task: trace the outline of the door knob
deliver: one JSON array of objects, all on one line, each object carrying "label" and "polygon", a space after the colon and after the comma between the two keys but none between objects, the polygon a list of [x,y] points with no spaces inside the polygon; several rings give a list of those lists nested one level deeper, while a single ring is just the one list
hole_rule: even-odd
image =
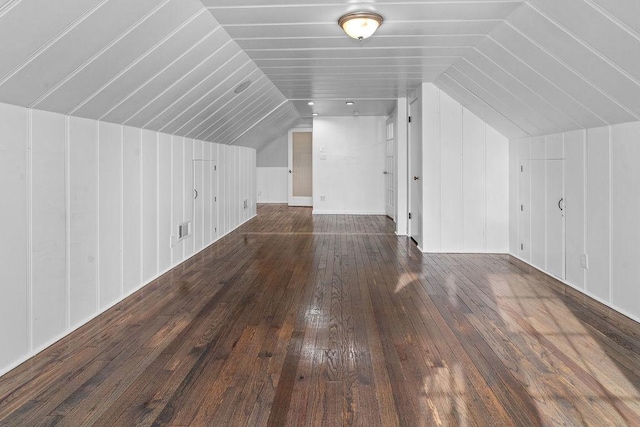
[{"label": "door knob", "polygon": [[414,182],[415,180],[419,180],[419,177],[418,176],[414,176],[413,178]]},{"label": "door knob", "polygon": [[291,174],[292,172],[292,170],[287,171]]},{"label": "door knob", "polygon": [[386,175],[389,173],[386,171],[384,171],[383,174]]}]

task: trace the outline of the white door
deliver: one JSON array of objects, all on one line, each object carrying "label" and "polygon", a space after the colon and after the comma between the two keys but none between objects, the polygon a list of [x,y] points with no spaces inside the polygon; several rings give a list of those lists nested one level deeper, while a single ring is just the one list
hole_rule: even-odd
[{"label": "white door", "polygon": [[548,272],[556,277],[564,280],[565,276],[565,210],[564,187],[564,160],[546,160],[546,192],[547,196],[546,205],[546,267]]},{"label": "white door", "polygon": [[205,203],[203,202],[206,196],[206,193],[204,189],[204,174],[203,172],[205,160],[193,160],[193,198],[193,221],[194,249],[196,253],[204,247],[204,209]]},{"label": "white door", "polygon": [[218,226],[217,221],[218,216],[217,205],[217,169],[215,161],[198,159],[193,161],[193,222],[194,248],[196,252],[204,248],[217,239],[218,234],[217,230]]},{"label": "white door", "polygon": [[289,206],[313,206],[312,187],[312,131],[308,129],[289,131],[289,173],[288,186],[289,190],[288,201]]},{"label": "white door", "polygon": [[395,220],[396,211],[395,206],[395,137],[395,116],[390,116],[386,123],[386,148],[385,169],[383,173],[385,174],[385,186],[386,208],[386,215]]},{"label": "white door", "polygon": [[409,224],[411,237],[421,249],[423,247],[422,236],[422,171],[422,140],[421,117],[421,101],[417,99],[410,104],[409,109],[410,120],[409,127],[409,179],[410,217]]}]

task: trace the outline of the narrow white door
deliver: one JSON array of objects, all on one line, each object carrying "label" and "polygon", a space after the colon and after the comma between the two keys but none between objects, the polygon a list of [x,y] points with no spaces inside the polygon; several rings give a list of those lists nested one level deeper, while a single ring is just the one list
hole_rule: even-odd
[{"label": "narrow white door", "polygon": [[217,239],[218,234],[217,183],[217,169],[215,161],[198,159],[193,161],[193,224],[194,248],[196,252],[204,248]]},{"label": "narrow white door", "polygon": [[422,233],[422,168],[422,140],[421,117],[421,102],[418,98],[410,104],[409,143],[409,162],[410,218],[409,222],[411,238],[417,243],[418,247],[423,248]]},{"label": "narrow white door", "polygon": [[386,215],[395,220],[396,220],[395,197],[395,179],[396,175],[395,170],[395,116],[390,116],[386,123],[386,148],[385,169],[383,173],[385,174],[385,186],[386,208]]},{"label": "narrow white door", "polygon": [[288,198],[290,206],[313,206],[312,187],[312,134],[311,130],[294,130],[289,133],[289,196]]},{"label": "narrow white door", "polygon": [[564,160],[547,160],[546,167],[546,192],[547,196],[546,205],[546,268],[549,273],[561,279],[565,279],[565,210],[566,206],[564,196]]},{"label": "narrow white door", "polygon": [[193,222],[194,248],[195,252],[200,251],[204,246],[204,205],[203,201],[206,197],[206,193],[204,190],[204,179],[203,168],[205,161],[201,160],[193,160]]}]

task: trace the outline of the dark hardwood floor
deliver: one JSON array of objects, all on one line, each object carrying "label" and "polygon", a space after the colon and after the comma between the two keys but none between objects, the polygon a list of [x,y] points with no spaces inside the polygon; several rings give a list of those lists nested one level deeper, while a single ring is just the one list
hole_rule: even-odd
[{"label": "dark hardwood floor", "polygon": [[545,275],[518,266],[502,255],[422,255],[408,239],[395,236],[393,222],[385,217],[312,216],[310,209],[260,205],[258,217],[0,379],[0,425],[136,426],[153,425],[187,426],[286,425],[430,426],[451,425],[529,426],[552,425],[640,426],[640,325],[597,304],[583,305],[579,296],[559,293]]}]

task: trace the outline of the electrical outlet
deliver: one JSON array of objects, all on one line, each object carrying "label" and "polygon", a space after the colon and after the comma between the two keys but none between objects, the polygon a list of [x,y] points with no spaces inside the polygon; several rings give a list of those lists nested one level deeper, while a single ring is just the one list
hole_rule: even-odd
[{"label": "electrical outlet", "polygon": [[590,268],[588,266],[588,254],[584,253],[586,254],[581,254],[580,260],[582,269],[583,268],[586,269]]},{"label": "electrical outlet", "polygon": [[321,195],[320,197],[320,201],[326,201],[326,195]]},{"label": "electrical outlet", "polygon": [[257,193],[258,196],[261,196],[262,195],[262,191],[259,190]]}]

